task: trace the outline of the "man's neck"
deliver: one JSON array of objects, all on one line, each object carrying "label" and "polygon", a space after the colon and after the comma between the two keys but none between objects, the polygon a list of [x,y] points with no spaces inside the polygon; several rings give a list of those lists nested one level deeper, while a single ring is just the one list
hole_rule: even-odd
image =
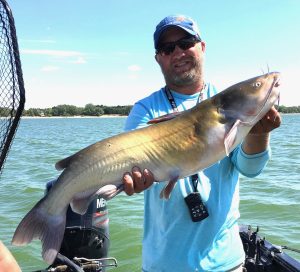
[{"label": "man's neck", "polygon": [[183,94],[190,95],[200,92],[204,89],[205,84],[204,81],[202,81],[196,84],[194,84],[183,86],[177,86],[170,84],[172,85],[167,85],[169,89],[170,89],[176,92]]}]

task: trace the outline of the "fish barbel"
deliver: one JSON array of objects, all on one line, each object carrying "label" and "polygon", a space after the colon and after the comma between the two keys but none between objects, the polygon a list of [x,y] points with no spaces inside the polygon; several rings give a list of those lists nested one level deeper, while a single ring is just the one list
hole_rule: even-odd
[{"label": "fish barbel", "polygon": [[54,261],[60,247],[64,234],[66,219],[66,213],[69,203],[75,212],[84,214],[90,202],[97,192],[108,200],[121,191],[122,177],[125,172],[131,172],[132,167],[137,166],[142,170],[146,168],[152,172],[156,181],[173,181],[193,174],[208,167],[223,158],[239,145],[251,129],[270,109],[279,98],[279,73],[271,72],[236,84],[208,99],[201,102],[191,109],[184,112],[170,120],[159,123],[129,132],[124,133],[102,140],[83,149],[71,156],[56,163],[56,169],[64,169],[57,181],[50,190],[28,213],[22,220],[15,231],[12,241],[13,245],[23,245],[29,243],[34,239],[41,239],[43,248],[42,255],[45,261],[50,264]]}]

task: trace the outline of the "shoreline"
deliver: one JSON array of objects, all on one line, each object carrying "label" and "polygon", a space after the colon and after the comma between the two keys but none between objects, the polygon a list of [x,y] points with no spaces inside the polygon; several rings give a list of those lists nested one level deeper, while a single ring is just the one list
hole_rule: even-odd
[{"label": "shoreline", "polygon": [[[95,116],[80,116],[82,115],[74,116],[21,116],[21,119],[40,119],[57,118],[57,119],[64,118],[126,118],[129,116],[125,115],[109,114],[105,114],[107,115]],[[294,112],[296,113],[284,113],[280,112],[281,115],[300,115],[300,113]]]},{"label": "shoreline", "polygon": [[[61,119],[65,118],[70,119],[77,119],[98,118],[126,118],[129,116],[125,115],[109,114],[105,115],[97,116],[80,116],[82,115],[74,116],[21,116],[20,120],[21,119]],[[284,113],[280,112],[281,115],[300,115],[300,113]],[[9,117],[0,117],[0,119],[6,119]]]},{"label": "shoreline", "polygon": [[124,115],[120,115],[108,114],[109,115],[93,116],[60,116],[21,116],[21,119],[47,119],[51,118],[55,119],[68,118],[101,118],[126,118],[128,117]]}]

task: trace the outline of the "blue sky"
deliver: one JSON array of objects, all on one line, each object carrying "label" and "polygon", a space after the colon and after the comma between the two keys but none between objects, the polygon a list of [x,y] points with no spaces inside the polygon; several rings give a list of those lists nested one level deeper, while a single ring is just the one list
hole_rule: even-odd
[{"label": "blue sky", "polygon": [[188,0],[184,1],[174,0],[105,0],[7,0],[12,10],[16,26],[26,91],[26,109],[33,107],[50,107],[61,104],[70,104],[82,107],[88,103],[110,105],[128,105],[160,88],[165,83],[159,67],[154,58],[153,33],[158,22],[168,14],[187,14],[198,22],[202,38],[206,42],[205,79],[215,84],[218,88],[223,89],[235,83],[268,71],[278,71],[282,73],[281,104],[287,106],[300,105],[299,91],[300,67],[300,0],[275,1],[271,0],[228,0],[220,1]]}]

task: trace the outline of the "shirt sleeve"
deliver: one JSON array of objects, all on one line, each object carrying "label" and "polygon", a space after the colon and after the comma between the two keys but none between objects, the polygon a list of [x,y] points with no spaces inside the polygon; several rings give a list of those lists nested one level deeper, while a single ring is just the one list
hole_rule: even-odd
[{"label": "shirt sleeve", "polygon": [[148,108],[141,102],[137,102],[133,107],[130,112],[126,120],[124,130],[126,131],[135,130],[133,129],[141,128],[147,126],[147,122],[151,120],[152,119],[152,115]]},{"label": "shirt sleeve", "polygon": [[242,148],[240,144],[233,152],[232,158],[232,162],[233,162],[235,166],[241,174],[247,177],[254,177],[258,175],[262,172],[265,167],[271,156],[271,151],[270,146],[264,151],[260,153],[250,155],[245,153],[242,149]]}]

